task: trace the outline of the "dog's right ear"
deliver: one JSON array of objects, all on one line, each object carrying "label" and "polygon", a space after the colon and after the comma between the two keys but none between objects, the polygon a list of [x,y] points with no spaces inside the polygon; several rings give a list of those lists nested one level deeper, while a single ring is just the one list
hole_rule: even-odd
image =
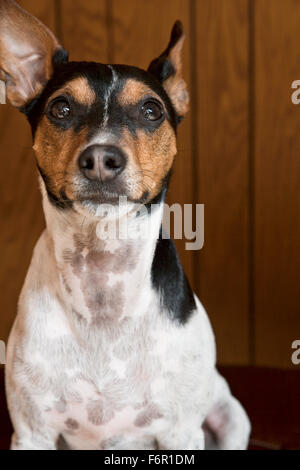
[{"label": "dog's right ear", "polygon": [[17,107],[22,107],[27,104],[39,94],[51,76],[53,71],[53,58],[56,52],[62,49],[57,40],[50,30],[37,19],[24,10],[14,0],[0,0],[0,79],[5,82],[7,97],[11,104]]}]

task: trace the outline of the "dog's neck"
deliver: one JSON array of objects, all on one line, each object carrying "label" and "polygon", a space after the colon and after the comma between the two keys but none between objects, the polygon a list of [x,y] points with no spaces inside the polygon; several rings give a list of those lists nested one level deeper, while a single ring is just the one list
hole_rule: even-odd
[{"label": "dog's neck", "polygon": [[47,232],[53,253],[55,268],[58,275],[60,291],[63,303],[71,307],[71,314],[91,324],[100,323],[109,319],[115,320],[130,316],[141,310],[141,304],[145,309],[147,305],[147,294],[151,289],[151,270],[156,244],[160,229],[162,219],[163,203],[147,214],[137,217],[136,210],[122,215],[118,222],[123,222],[123,233],[115,232],[115,219],[108,222],[102,217],[87,217],[72,210],[61,210],[56,208],[50,203],[46,194],[43,194],[43,202],[47,228]]}]

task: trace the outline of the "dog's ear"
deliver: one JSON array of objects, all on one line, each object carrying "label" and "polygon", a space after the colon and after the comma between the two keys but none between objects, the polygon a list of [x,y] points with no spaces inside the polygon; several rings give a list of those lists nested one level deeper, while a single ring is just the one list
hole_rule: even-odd
[{"label": "dog's ear", "polygon": [[56,51],[62,49],[57,40],[50,30],[37,19],[24,10],[14,0],[0,0],[0,79],[4,81],[6,85],[7,98],[15,107],[21,107],[28,103],[41,92],[42,88],[52,75],[53,69],[53,58]]},{"label": "dog's ear", "polygon": [[189,98],[186,84],[182,77],[182,64],[181,57],[182,49],[185,37],[182,24],[180,21],[176,21],[172,29],[170,41],[165,51],[156,59],[152,61],[147,71],[156,76],[156,77],[163,85],[172,102],[175,109],[179,117],[183,117],[188,109]]}]

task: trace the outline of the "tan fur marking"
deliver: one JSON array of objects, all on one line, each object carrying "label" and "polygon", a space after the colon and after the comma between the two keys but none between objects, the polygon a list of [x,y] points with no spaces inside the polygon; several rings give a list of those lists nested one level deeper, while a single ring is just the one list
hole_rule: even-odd
[{"label": "tan fur marking", "polygon": [[176,44],[171,50],[169,55],[170,59],[174,66],[177,72],[181,72],[182,68],[182,64],[181,55],[184,42],[185,38],[185,35],[183,34]]},{"label": "tan fur marking", "polygon": [[164,87],[171,100],[174,107],[177,113],[181,116],[185,115],[187,113],[189,106],[189,96],[187,90],[187,86],[185,82],[182,77],[182,64],[181,55],[185,37],[183,34],[182,36],[176,44],[170,51],[169,58],[173,65],[176,72],[174,76],[169,77],[163,84]]},{"label": "tan fur marking", "polygon": [[128,79],[123,89],[120,93],[117,98],[118,102],[123,106],[134,104],[141,100],[145,96],[150,95],[161,101],[157,94],[143,83],[137,80],[133,79]]},{"label": "tan fur marking", "polygon": [[171,77],[164,82],[164,87],[171,100],[174,107],[177,113],[181,116],[186,114],[189,108],[189,98],[185,81],[181,78],[180,78],[176,75]]},{"label": "tan fur marking", "polygon": [[132,136],[129,131],[124,130],[123,135],[123,139],[120,144],[130,149],[129,164],[135,174],[135,184],[131,191],[131,197],[138,200],[146,191],[150,194],[148,200],[151,200],[161,190],[160,186],[163,180],[166,176],[171,168],[177,151],[176,146],[176,140],[175,133],[169,122],[166,119],[155,132],[150,134],[141,130],[137,130],[137,137]]},{"label": "tan fur marking", "polygon": [[47,176],[51,187],[51,191],[58,197],[62,188],[71,200],[78,194],[80,188],[75,184],[74,179],[78,174],[77,159],[82,148],[86,141],[88,129],[84,128],[79,133],[75,133],[73,129],[63,131],[55,127],[51,124],[45,115],[41,121],[37,129],[34,146],[33,147],[37,155],[38,164]]},{"label": "tan fur marking", "polygon": [[79,103],[84,105],[91,106],[95,102],[96,98],[95,92],[91,88],[88,81],[85,77],[77,77],[69,82],[62,88],[56,91],[54,95],[50,98],[49,102],[53,100],[56,97],[64,93],[73,96],[75,100]]}]

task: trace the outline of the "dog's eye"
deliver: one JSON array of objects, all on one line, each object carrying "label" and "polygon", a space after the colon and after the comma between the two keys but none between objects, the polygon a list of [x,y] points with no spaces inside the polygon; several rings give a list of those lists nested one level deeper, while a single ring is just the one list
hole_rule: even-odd
[{"label": "dog's eye", "polygon": [[71,112],[70,106],[68,102],[65,100],[57,100],[52,104],[50,108],[50,112],[53,117],[57,119],[65,119],[69,117]]},{"label": "dog's eye", "polygon": [[145,119],[152,121],[156,121],[160,119],[163,115],[163,111],[160,105],[157,103],[153,101],[147,101],[149,102],[144,103],[141,109],[143,115]]}]

